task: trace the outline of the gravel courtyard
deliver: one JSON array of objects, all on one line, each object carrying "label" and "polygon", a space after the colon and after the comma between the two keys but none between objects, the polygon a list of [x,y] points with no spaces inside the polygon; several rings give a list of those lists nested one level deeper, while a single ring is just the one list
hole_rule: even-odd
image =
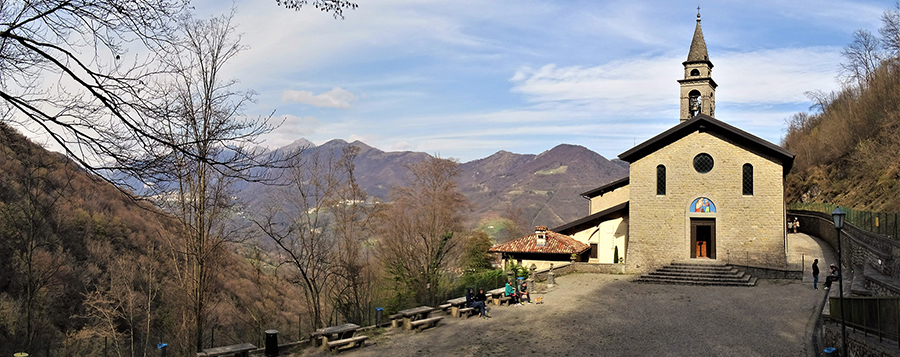
[{"label": "gravel courtyard", "polygon": [[[343,351],[341,355],[352,356],[586,356],[812,356],[810,341],[812,328],[818,312],[816,308],[825,292],[812,290],[811,283],[792,280],[760,280],[755,287],[721,287],[642,284],[630,282],[637,276],[598,274],[572,274],[557,278],[558,285],[543,295],[545,304],[537,305],[491,307],[490,319],[470,318],[460,320],[447,315],[438,327],[417,333],[389,328],[379,334],[374,331],[363,332],[371,337],[366,347]],[[329,355],[321,350],[307,349],[302,354],[307,356]],[[831,253],[817,251],[807,257]]]}]

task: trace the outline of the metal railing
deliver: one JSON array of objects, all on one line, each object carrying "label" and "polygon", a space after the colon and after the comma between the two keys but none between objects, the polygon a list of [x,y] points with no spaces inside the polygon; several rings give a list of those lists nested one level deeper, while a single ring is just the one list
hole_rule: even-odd
[{"label": "metal railing", "polygon": [[[896,341],[900,344],[900,297],[844,297],[844,305],[846,309],[844,318],[847,326],[851,327],[866,334],[878,335],[880,342],[885,338]],[[839,322],[841,310],[839,297],[829,297],[829,308],[830,318]]]},{"label": "metal railing", "polygon": [[[895,239],[900,239],[900,213],[895,213],[864,211],[840,206],[840,208],[846,212],[846,221],[861,229]],[[830,214],[838,205],[823,203],[816,203],[812,202],[808,203],[795,202],[787,204],[787,210],[800,210],[815,211]]]}]

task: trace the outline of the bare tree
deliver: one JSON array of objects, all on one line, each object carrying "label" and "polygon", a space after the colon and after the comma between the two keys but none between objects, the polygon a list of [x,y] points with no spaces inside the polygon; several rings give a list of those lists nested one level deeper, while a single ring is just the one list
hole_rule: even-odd
[{"label": "bare tree", "polygon": [[346,220],[345,235],[352,236],[357,228],[351,226],[357,217],[354,212],[344,212],[346,206],[355,207],[361,192],[346,194],[347,190],[357,190],[352,173],[352,161],[356,154],[356,150],[346,150],[338,160],[332,153],[317,151],[307,155],[298,155],[289,173],[289,186],[278,189],[277,195],[282,198],[256,221],[257,226],[280,247],[295,275],[292,282],[303,287],[306,293],[307,304],[312,314],[311,319],[313,328],[324,326],[328,297],[334,285],[335,263],[334,255],[340,244],[335,237],[334,212],[338,211]]},{"label": "bare tree", "polygon": [[886,10],[882,13],[881,22],[882,20],[882,26],[879,30],[881,37],[881,44],[890,57],[894,59],[900,58],[900,2],[896,2],[894,8]]},{"label": "bare tree", "polygon": [[24,158],[21,162],[10,161],[0,168],[16,171],[16,180],[0,182],[3,193],[0,198],[0,236],[11,246],[14,253],[12,266],[21,278],[24,292],[24,335],[19,343],[19,347],[25,350],[30,350],[39,334],[39,319],[46,309],[46,302],[52,294],[48,291],[62,284],[62,276],[67,268],[65,259],[56,230],[59,218],[56,212],[56,204],[62,199],[71,182],[70,172],[54,159],[33,152],[21,153]]},{"label": "bare tree", "polygon": [[173,241],[174,257],[179,263],[179,278],[190,306],[190,314],[185,318],[192,326],[195,350],[200,351],[203,344],[210,304],[217,292],[218,267],[227,242],[239,239],[240,227],[232,227],[235,203],[232,198],[231,185],[236,179],[248,180],[254,177],[251,169],[266,165],[269,161],[260,159],[247,148],[254,145],[257,137],[272,130],[267,118],[245,118],[242,110],[252,99],[253,93],[234,90],[235,81],[223,78],[221,71],[243,48],[231,22],[232,14],[204,20],[185,18],[181,25],[182,41],[173,43],[166,61],[168,71],[174,74],[172,79],[152,89],[163,104],[153,109],[158,124],[148,129],[150,135],[178,145],[178,149],[164,147],[157,149],[152,165],[145,168],[145,177],[151,176],[157,200],[164,210],[174,214],[181,224],[182,239]]},{"label": "bare tree", "polygon": [[859,29],[854,32],[853,41],[842,50],[842,55],[845,61],[840,64],[841,72],[841,76],[845,85],[853,84],[857,85],[860,89],[865,88],[871,80],[882,61],[883,56],[879,44],[879,40],[871,32]]},{"label": "bare tree", "polygon": [[[332,13],[335,18],[343,18],[343,10],[348,9],[353,9],[357,8],[358,4],[345,0],[312,0],[312,4],[315,8],[325,12]],[[310,0],[276,0],[277,3],[285,8],[299,10],[304,6],[310,4]]]},{"label": "bare tree", "polygon": [[354,161],[360,149],[355,146],[344,147],[339,164],[346,180],[337,192],[340,202],[331,209],[334,216],[334,234],[339,248],[334,252],[334,282],[331,296],[334,307],[347,321],[359,324],[366,323],[372,308],[371,304],[374,299],[376,275],[373,268],[371,251],[373,247],[369,225],[370,211],[364,202],[368,199],[356,182]]},{"label": "bare tree", "polygon": [[520,238],[527,234],[530,227],[528,225],[529,222],[526,218],[525,213],[521,206],[515,206],[511,203],[509,203],[504,210],[501,216],[503,223],[503,227],[499,237],[499,243],[506,242]]},{"label": "bare tree", "polygon": [[402,300],[410,298],[417,303],[432,303],[441,290],[441,277],[452,262],[456,262],[455,256],[460,239],[458,233],[462,231],[462,211],[469,203],[461,193],[455,180],[459,173],[458,162],[451,160],[431,157],[422,162],[408,166],[413,178],[408,187],[397,187],[391,190],[390,202],[385,204],[378,210],[376,227],[378,239],[377,252],[386,272],[395,283],[397,293],[407,296],[397,296]]},{"label": "bare tree", "polygon": [[[128,176],[144,179],[146,169],[160,157],[172,152],[226,171],[232,168],[215,158],[198,154],[190,144],[157,135],[151,130],[156,126],[158,102],[151,89],[161,80],[167,80],[169,73],[157,53],[164,53],[177,41],[178,25],[187,10],[188,0],[131,1],[127,0],[66,0],[18,1],[0,0],[0,120],[17,123],[20,127],[45,136],[62,147],[66,154],[88,170],[100,174],[108,174],[108,170],[120,171]],[[278,5],[298,10],[309,4],[342,19],[344,10],[356,8],[356,4],[343,0],[275,0]],[[106,179],[122,184],[127,181],[102,175]]]}]

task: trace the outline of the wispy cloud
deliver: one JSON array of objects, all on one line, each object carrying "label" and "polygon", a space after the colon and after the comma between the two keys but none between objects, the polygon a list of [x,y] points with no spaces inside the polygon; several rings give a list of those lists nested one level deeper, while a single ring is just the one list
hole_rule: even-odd
[{"label": "wispy cloud", "polygon": [[838,65],[841,61],[840,47],[808,47],[806,48],[783,48],[763,50],[751,52],[727,52],[719,55],[721,59],[715,60],[716,66],[713,71],[713,76],[717,82],[727,84],[717,91],[717,97],[722,98],[728,102],[747,104],[754,103],[759,105],[787,103],[800,103],[809,102],[803,92],[814,90],[835,88]]},{"label": "wispy cloud", "polygon": [[312,105],[318,107],[346,109],[350,107],[350,102],[354,101],[358,98],[354,94],[339,87],[336,87],[331,90],[317,95],[309,91],[287,90],[282,93],[282,101],[293,102],[297,102]]},{"label": "wispy cloud", "polygon": [[[683,76],[680,57],[667,56],[618,60],[592,67],[575,66],[561,67],[549,63],[538,69],[523,67],[516,71],[510,81],[514,83],[513,92],[524,94],[529,102],[571,102],[592,103],[591,107],[621,115],[633,115],[638,111],[644,112],[658,110],[678,105],[675,80]],[[717,91],[717,97],[724,103],[753,103],[760,105],[807,102],[804,92],[811,90],[834,88],[836,68],[840,60],[840,49],[835,47],[812,47],[808,48],[784,48],[745,52],[719,52],[713,60],[716,65],[712,76],[717,82],[727,84]]]}]

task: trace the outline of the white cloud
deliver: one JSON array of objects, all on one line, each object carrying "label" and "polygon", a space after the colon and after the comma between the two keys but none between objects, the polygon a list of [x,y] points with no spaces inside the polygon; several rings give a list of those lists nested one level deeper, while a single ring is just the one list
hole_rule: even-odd
[{"label": "white cloud", "polygon": [[281,125],[273,132],[261,137],[265,142],[265,145],[271,148],[275,148],[287,145],[301,138],[304,138],[316,134],[321,126],[320,120],[313,116],[301,117],[290,115],[283,115],[272,120],[272,124]]},{"label": "white cloud", "polygon": [[287,90],[282,93],[282,101],[305,103],[318,107],[345,109],[350,107],[350,103],[358,98],[354,94],[339,87],[336,87],[331,90],[317,95],[309,91]]},{"label": "white cloud", "polygon": [[[678,105],[677,86],[674,82],[682,76],[681,57],[659,56],[651,58],[639,58],[614,61],[592,67],[572,66],[564,67],[548,64],[538,69],[523,67],[516,71],[510,81],[514,83],[512,91],[526,95],[528,101],[537,103],[558,102],[575,102],[622,115],[635,114],[636,110],[648,112]],[[721,102],[752,103],[759,105],[808,102],[803,92],[816,89],[830,90],[836,87],[835,77],[836,65],[840,60],[840,49],[831,47],[814,47],[810,48],[786,48],[745,52],[720,52],[714,60],[713,78],[723,86],[716,93]]]},{"label": "white cloud", "polygon": [[680,64],[680,60],[673,57],[666,56],[647,59],[634,59],[623,61],[614,61],[594,67],[571,66],[559,67],[554,64],[549,64],[537,69],[522,66],[510,80],[514,83],[513,92],[524,93],[529,102],[561,102],[572,101],[587,104],[591,102],[598,104],[606,110],[627,113],[637,108],[644,110],[661,106],[669,106],[677,103],[677,96],[672,95],[672,84],[681,72],[674,64]]},{"label": "white cloud", "polygon": [[840,48],[830,47],[812,47],[810,48],[783,48],[750,52],[729,52],[720,55],[721,59],[714,62],[717,66],[713,71],[713,77],[718,83],[722,83],[723,87],[717,91],[717,96],[727,102],[763,104],[799,103],[808,102],[804,92],[821,89],[827,91],[837,88],[835,76],[838,70],[837,66],[841,61]]},{"label": "white cloud", "polygon": [[395,151],[409,151],[414,149],[414,146],[409,143],[409,142],[401,140],[401,141],[396,142],[391,146],[390,150]]}]

